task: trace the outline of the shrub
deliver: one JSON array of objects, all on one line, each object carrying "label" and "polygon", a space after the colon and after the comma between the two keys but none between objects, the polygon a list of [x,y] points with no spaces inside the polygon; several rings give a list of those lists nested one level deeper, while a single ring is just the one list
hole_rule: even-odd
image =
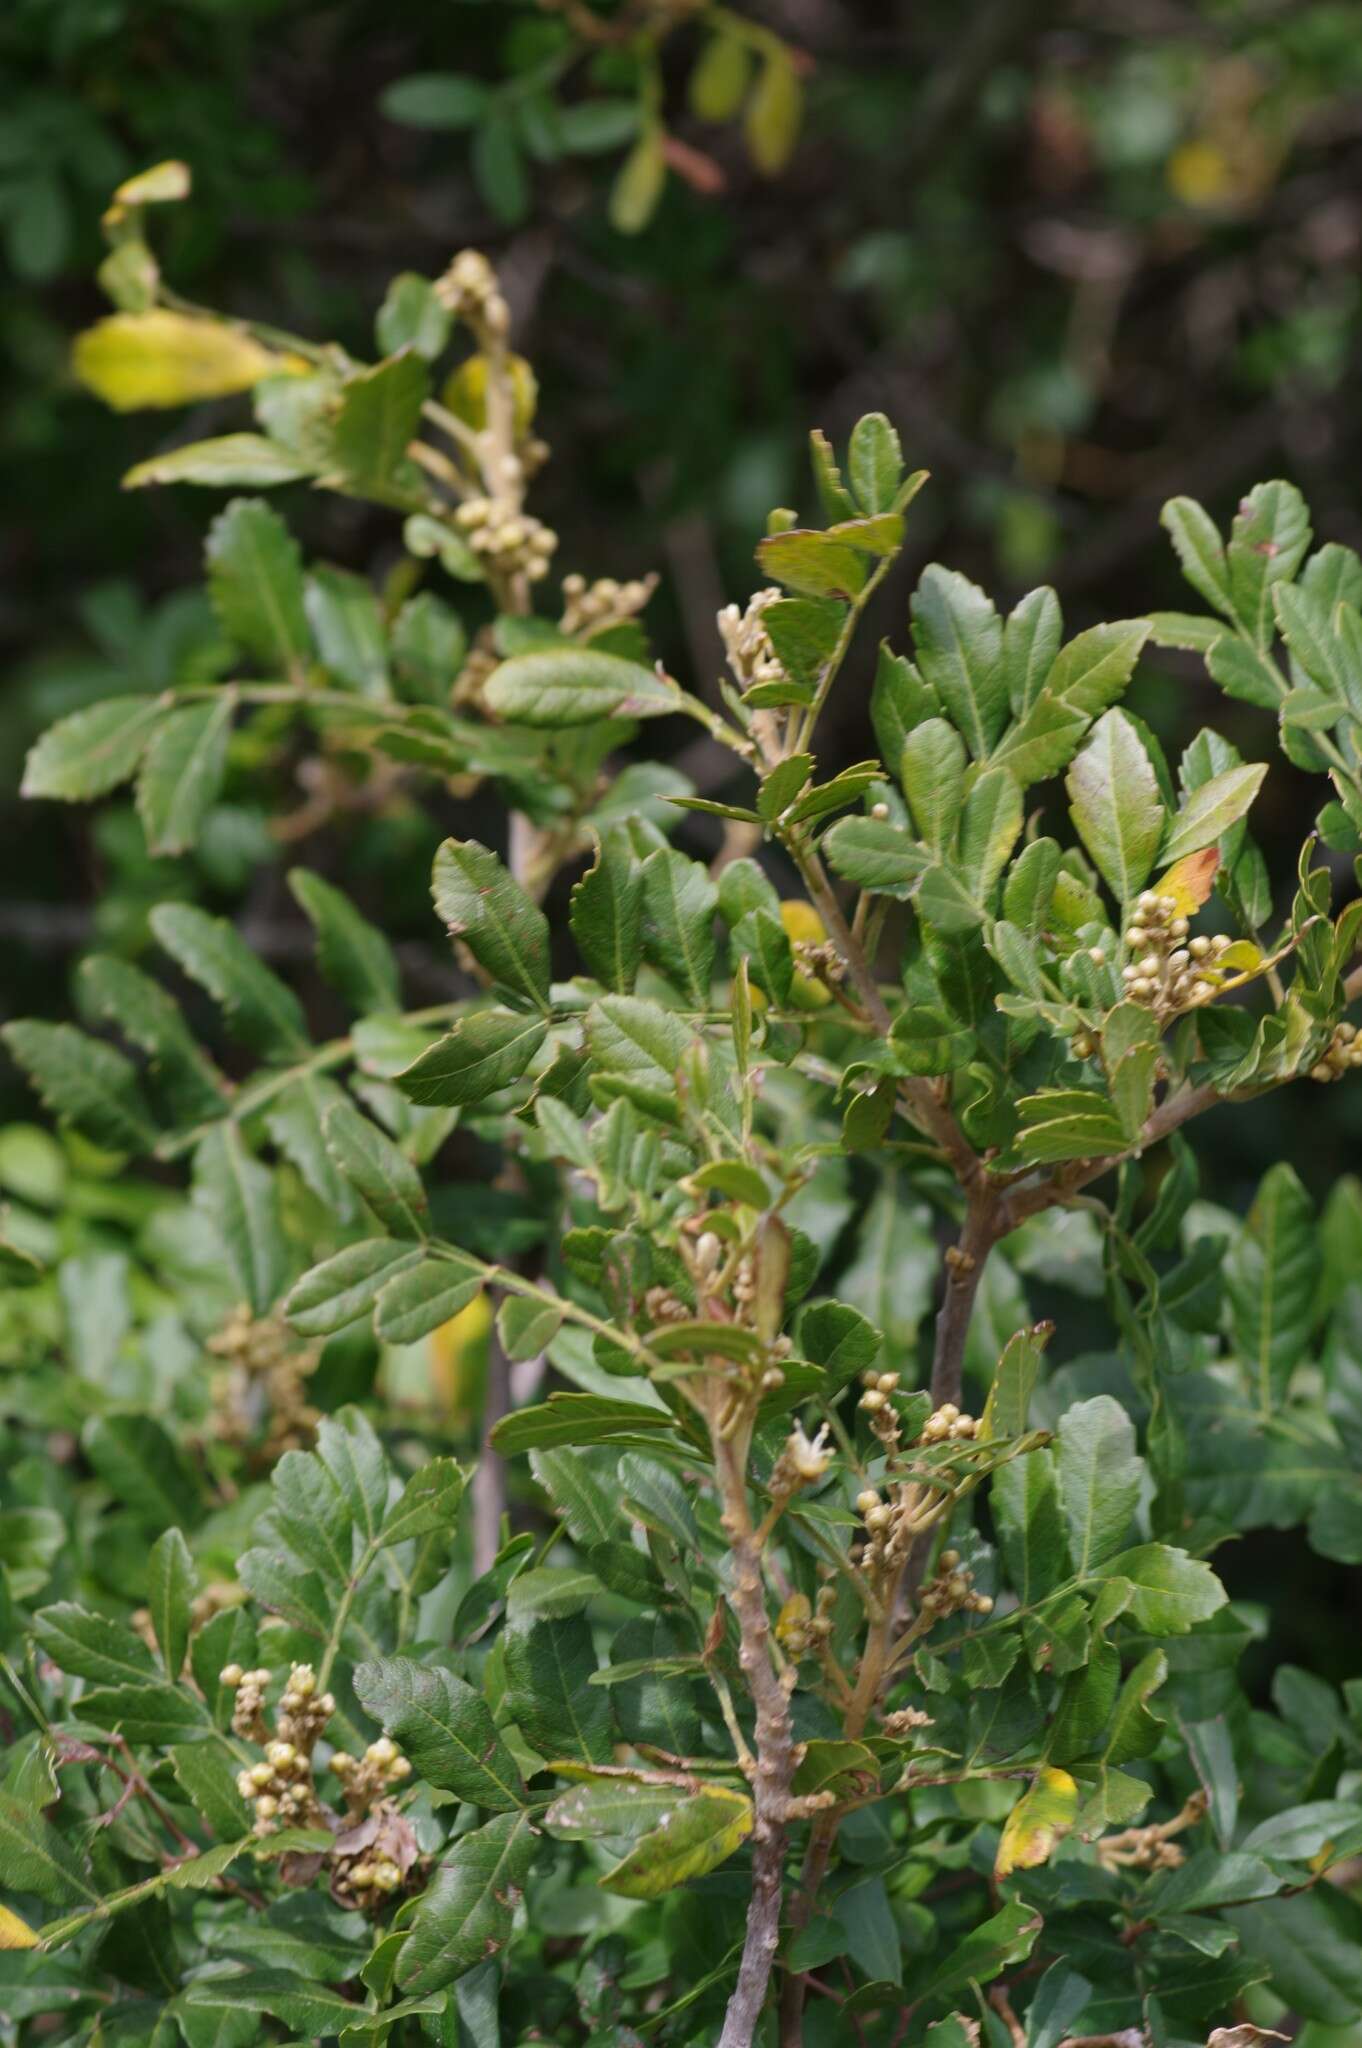
[{"label": "shrub", "polygon": [[[154,454],[127,482],[259,489],[301,481],[392,509],[405,547],[381,587],[302,555],[263,497],[234,498],[209,530],[206,583],[232,662],[159,693],[109,697],[54,726],[29,757],[30,796],[90,800],[131,780],[150,849],[187,849],[228,781],[272,805],[301,754],[326,807],[501,804],[497,844],[446,837],[431,886],[459,971],[449,1001],[408,1009],[390,938],[321,874],[290,872],[321,980],[294,988],[233,925],[186,899],[150,913],[171,984],[114,950],[82,962],[76,1023],[16,1022],[5,1036],[64,1135],[18,1140],[28,1190],[5,1249],[10,1376],[0,1698],[12,1734],[0,1796],[8,2025],[21,2039],[244,2044],[261,2038],[686,2044],[971,2041],[1196,2040],[1233,2021],[1238,2048],[1281,2013],[1336,2023],[1359,2013],[1362,1697],[1286,1668],[1265,1710],[1237,1674],[1260,1617],[1230,1600],[1208,1558],[1245,1530],[1303,1525],[1320,1556],[1362,1562],[1356,1187],[1340,1185],[1320,1217],[1288,1164],[1272,1167],[1245,1219],[1199,1201],[1192,1121],[1352,1067],[1358,899],[1335,912],[1333,872],[1362,851],[1362,567],[1280,482],[1250,492],[1226,542],[1197,504],[1174,500],[1164,519],[1204,613],[1121,620],[1066,637],[1055,594],[1036,590],[1005,618],[961,575],[932,564],[913,592],[909,654],[881,648],[868,708],[876,754],[820,773],[818,723],[921,486],[882,415],[860,420],[842,462],[812,437],[820,525],[777,510],[756,553],[767,588],[720,618],[730,669],[713,702],[652,663],[642,620],[651,585],[567,577],[542,611],[556,540],[525,503],[545,449],[495,274],[467,251],[438,279],[398,278],[378,317],[378,363],[190,308],[162,285],[142,224],[188,180],[164,165],[117,195],[104,279],[118,309],[78,343],[80,374],[118,406],[253,392],[256,428]],[[1324,805],[1282,907],[1245,820],[1266,772],[1206,729],[1173,767],[1124,698],[1148,642],[1196,651],[1219,687],[1276,715],[1287,760],[1320,778]],[[708,794],[641,744],[699,725]],[[478,1402],[490,1431],[470,1477],[452,1408]]]}]

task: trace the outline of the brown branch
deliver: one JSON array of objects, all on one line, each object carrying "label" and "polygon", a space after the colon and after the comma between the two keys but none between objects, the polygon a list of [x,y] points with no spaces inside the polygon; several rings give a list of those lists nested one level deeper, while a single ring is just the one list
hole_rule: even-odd
[{"label": "brown branch", "polygon": [[1003,1209],[1001,1193],[984,1174],[969,1188],[966,1214],[959,1242],[946,1253],[946,1277],[942,1302],[936,1320],[934,1353],[930,1387],[934,1407],[959,1402],[965,1345],[977,1295],[989,1253],[1004,1231],[1000,1219]]},{"label": "brown branch", "polygon": [[729,1597],[740,1628],[740,1667],[756,1709],[756,1762],[753,1776],[752,1891],[737,1982],[728,2004],[718,2048],[751,2048],[760,2021],[778,1945],[787,1834],[786,1822],[795,1751],[787,1691],[772,1662],[760,1556],[747,1503],[745,1463],[751,1428],[727,1433],[710,1424],[725,1528],[732,1556],[733,1582]]}]

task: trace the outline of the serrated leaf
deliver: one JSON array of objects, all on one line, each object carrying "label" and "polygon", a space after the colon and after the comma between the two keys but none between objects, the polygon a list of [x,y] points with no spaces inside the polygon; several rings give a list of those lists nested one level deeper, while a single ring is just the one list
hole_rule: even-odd
[{"label": "serrated leaf", "polygon": [[392,950],[384,934],[363,917],[343,893],[309,870],[295,867],[288,875],[290,890],[314,927],[319,965],[324,975],[361,1015],[400,1009],[399,973]]},{"label": "serrated leaf", "polygon": [[495,983],[518,1001],[547,1011],[550,979],[548,920],[495,855],[477,841],[447,839],[437,851],[432,872],[432,894],[436,911],[452,937],[460,939]]},{"label": "serrated leaf", "polygon": [[928,855],[908,830],[887,820],[868,818],[845,818],[832,827],[823,841],[823,850],[836,872],[858,887],[906,900],[921,880],[931,862]]},{"label": "serrated leaf", "polygon": [[704,866],[673,849],[659,847],[642,865],[645,950],[655,965],[698,1008],[708,1008],[714,956],[714,921],[718,905],[718,891]]},{"label": "serrated leaf", "polygon": [[1134,1425],[1118,1403],[1106,1394],[1072,1405],[1061,1418],[1058,1431],[1057,1468],[1060,1498],[1069,1532],[1070,1552],[1076,1574],[1084,1576],[1100,1567],[1118,1549],[1129,1527],[1140,1495],[1143,1462],[1137,1454]]},{"label": "serrated leaf", "polygon": [[1228,618],[1234,618],[1234,607],[1225,552],[1218,530],[1209,516],[1197,502],[1187,497],[1177,497],[1164,504],[1159,521],[1170,535],[1186,579],[1206,601]]},{"label": "serrated leaf", "polygon": [[425,1783],[496,1812],[522,1807],[525,1795],[520,1773],[481,1694],[441,1666],[423,1664],[407,1657],[385,1657],[356,1667],[355,1691],[365,1709],[402,1748]]},{"label": "serrated leaf", "polygon": [[335,461],[345,487],[357,495],[374,497],[381,502],[406,502],[399,475],[410,442],[415,438],[429,385],[428,368],[419,354],[410,349],[345,379],[334,421],[332,442]]},{"label": "serrated leaf", "polygon": [[1122,711],[1107,710],[1072,765],[1066,781],[1073,821],[1085,846],[1116,898],[1123,904],[1134,899],[1147,880],[1164,831],[1164,810],[1154,769],[1135,727]]},{"label": "serrated leaf", "polygon": [[[1152,1542],[1107,1558],[1102,1565],[1102,1575],[1122,1580],[1133,1592],[1127,1613],[1137,1625],[1154,1635],[1184,1634],[1224,1606],[1228,1596],[1209,1565],[1174,1547]],[[1115,1504],[1104,1510],[1099,1520],[1110,1533],[1117,1534]]]},{"label": "serrated leaf", "polygon": [[378,1537],[383,1548],[454,1527],[464,1490],[464,1474],[455,1459],[448,1457],[438,1457],[429,1461],[411,1476],[397,1501],[387,1511]]},{"label": "serrated leaf", "polygon": [[490,710],[509,723],[552,729],[589,724],[604,718],[648,718],[676,711],[679,697],[675,686],[653,669],[611,653],[573,646],[532,650],[503,661],[484,684],[484,698]]},{"label": "serrated leaf", "polygon": [[626,828],[620,826],[598,837],[593,864],[576,884],[571,894],[570,917],[572,932],[589,972],[606,987],[621,994],[631,991],[643,956],[643,866],[636,856]]},{"label": "serrated leaf", "polygon": [[582,1615],[535,1621],[527,1627],[514,1627],[504,1637],[507,1709],[530,1744],[544,1757],[576,1757],[588,1762],[603,1763],[611,1760],[613,1741],[610,1706],[606,1692],[589,1684],[597,1665],[590,1627]]},{"label": "serrated leaf", "polygon": [[321,563],[311,571],[305,582],[304,607],[321,663],[336,683],[379,703],[391,697],[386,628],[377,597],[365,577]]},{"label": "serrated leaf", "polygon": [[902,451],[898,434],[883,413],[875,412],[861,417],[852,429],[848,446],[847,477],[862,511],[872,514],[894,509],[903,473]]},{"label": "serrated leaf", "polygon": [[302,1008],[292,991],[269,969],[227,920],[214,918],[192,903],[158,903],[148,917],[154,936],[190,978],[198,982],[221,1005],[230,1030],[252,1050],[266,1058],[295,1059],[305,1057],[311,1045]]},{"label": "serrated leaf", "polygon": [[343,1100],[327,1111],[324,1128],[327,1146],[336,1163],[379,1220],[394,1237],[413,1239],[424,1236],[429,1209],[420,1173],[411,1161],[374,1122]]},{"label": "serrated leaf", "polygon": [[416,1994],[437,1990],[504,1948],[513,1926],[515,1909],[535,1855],[536,1840],[525,1814],[508,1812],[456,1840],[418,1904],[397,1963],[397,1982],[405,1992]]},{"label": "serrated leaf", "polygon": [[1151,620],[1139,619],[1100,624],[1080,634],[1059,652],[1046,682],[1046,694],[1092,717],[1115,702],[1124,692],[1151,631]]},{"label": "serrated leaf", "polygon": [[98,1145],[115,1152],[136,1153],[151,1150],[158,1132],[142,1094],[134,1067],[121,1053],[69,1025],[19,1020],[3,1026],[0,1036],[53,1115],[74,1124]]},{"label": "serrated leaf", "polygon": [[963,575],[932,563],[924,571],[911,601],[917,666],[977,761],[985,758],[1002,731],[1009,710],[1007,684],[1002,659],[1002,626],[992,601]]},{"label": "serrated leaf", "polygon": [[87,1877],[82,1858],[71,1844],[35,1810],[21,1804],[7,1792],[0,1789],[0,1845],[7,1886],[59,1905],[80,1897],[97,1904],[99,1895]]},{"label": "serrated leaf", "polygon": [[1281,1161],[1264,1176],[1247,1220],[1230,1251],[1224,1274],[1233,1338],[1250,1392],[1262,1416],[1269,1416],[1285,1398],[1296,1363],[1304,1354],[1314,1319],[1315,1294],[1320,1267],[1320,1251],[1313,1203],[1292,1167]]},{"label": "serrated leaf", "polygon": [[194,1150],[194,1202],[210,1219],[226,1254],[238,1288],[256,1315],[264,1315],[274,1306],[289,1276],[289,1259],[272,1172],[249,1154],[236,1123],[223,1119],[205,1134]]},{"label": "serrated leaf", "polygon": [[179,1528],[169,1528],[153,1543],[148,1562],[148,1610],[168,1681],[175,1682],[183,1670],[191,1629],[191,1605],[197,1586],[197,1576],[184,1538]]},{"label": "serrated leaf", "polygon": [[226,635],[263,664],[285,674],[301,674],[311,647],[303,608],[303,581],[300,550],[281,517],[260,499],[236,499],[212,523],[205,549],[209,594]]},{"label": "serrated leaf", "polygon": [[1172,864],[1213,845],[1247,812],[1267,772],[1266,764],[1245,764],[1224,770],[1188,793],[1177,815],[1171,820],[1160,858]]},{"label": "serrated leaf", "polygon": [[153,1416],[140,1414],[110,1413],[91,1417],[81,1432],[83,1453],[113,1492],[146,1527],[157,1532],[169,1526],[193,1527],[202,1515],[201,1480],[186,1451]]},{"label": "serrated leaf", "polygon": [[482,1290],[486,1278],[482,1266],[454,1255],[424,1258],[421,1263],[384,1282],[376,1302],[375,1332],[383,1341],[395,1344],[410,1344],[438,1329],[464,1310]]},{"label": "serrated leaf", "polygon": [[1055,591],[1046,585],[1027,594],[1016,605],[1004,625],[1002,657],[1009,702],[1015,716],[1023,716],[1041,695],[1059,650],[1063,626],[1060,603]]},{"label": "serrated leaf", "polygon": [[940,856],[953,845],[962,806],[966,755],[963,741],[953,727],[943,718],[928,718],[912,730],[905,741],[898,771],[918,835]]},{"label": "serrated leaf", "polygon": [[23,797],[81,801],[105,794],[133,776],[150,738],[168,711],[164,697],[132,695],[111,697],[59,720],[40,737],[27,756],[21,790]]},{"label": "serrated leaf", "polygon": [[150,1057],[152,1075],[170,1109],[186,1122],[197,1122],[223,1113],[227,1105],[225,1084],[188,1029],[180,1009],[165,989],[129,962],[113,954],[91,954],[80,964],[79,997],[84,1015],[115,1024],[129,1040]]},{"label": "serrated leaf", "polygon": [[395,1077],[395,1084],[410,1102],[425,1106],[457,1107],[477,1103],[524,1075],[548,1035],[545,1019],[503,1011],[479,1011],[458,1021],[453,1029]]},{"label": "serrated leaf", "polygon": [[299,1335],[327,1336],[368,1314],[384,1284],[418,1262],[421,1256],[419,1246],[390,1238],[376,1238],[352,1244],[304,1274],[292,1288],[284,1304],[285,1315]]},{"label": "serrated leaf", "polygon": [[35,1642],[60,1670],[94,1684],[154,1683],[156,1675],[152,1654],[143,1639],[122,1623],[67,1600],[41,1609],[33,1618],[32,1631]]},{"label": "serrated leaf", "polygon": [[132,466],[121,479],[123,489],[182,483],[214,487],[244,487],[267,488],[298,480],[311,473],[296,453],[265,436],[245,431],[183,445]]}]

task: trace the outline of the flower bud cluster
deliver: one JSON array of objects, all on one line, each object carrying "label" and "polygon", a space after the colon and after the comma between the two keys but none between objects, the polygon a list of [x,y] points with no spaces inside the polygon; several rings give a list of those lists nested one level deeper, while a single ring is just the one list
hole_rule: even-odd
[{"label": "flower bud cluster", "polygon": [[1166,1018],[1208,1002],[1216,992],[1215,965],[1234,942],[1224,935],[1189,937],[1189,920],[1178,913],[1177,898],[1147,890],[1139,896],[1125,940],[1132,957],[1122,969],[1125,997]]},{"label": "flower bud cluster", "polygon": [[330,1770],[342,1785],[347,1806],[353,1815],[362,1815],[387,1791],[411,1776],[412,1766],[390,1737],[382,1736],[368,1746],[362,1757],[356,1758],[343,1751],[335,1751],[330,1758]]},{"label": "flower bud cluster", "polygon": [[456,318],[463,319],[471,328],[498,339],[506,337],[510,326],[509,306],[501,291],[495,270],[482,252],[467,248],[457,255],[434,285],[435,298]]},{"label": "flower bud cluster", "polygon": [[764,612],[785,595],[779,588],[769,587],[754,593],[744,610],[731,603],[718,613],[717,622],[731,671],[740,688],[745,690],[759,683],[782,682],[787,680],[786,670],[777,655],[763,619]]},{"label": "flower bud cluster", "polygon": [[934,1724],[932,1717],[920,1709],[913,1707],[904,1707],[885,1715],[882,1725],[885,1734],[896,1739],[905,1739]]},{"label": "flower bud cluster", "polygon": [[222,1441],[245,1445],[265,1433],[259,1454],[262,1461],[272,1465],[286,1450],[310,1444],[319,1414],[305,1399],[306,1381],[316,1369],[320,1354],[318,1348],[300,1348],[282,1317],[256,1317],[244,1303],[233,1310],[223,1328],[208,1339],[207,1349],[225,1363],[212,1382],[214,1434]]},{"label": "flower bud cluster", "polygon": [[466,499],[455,511],[455,521],[471,548],[486,567],[501,575],[523,574],[533,583],[548,575],[550,560],[558,545],[558,535],[533,516],[518,508],[518,504],[480,495]]},{"label": "flower bud cluster", "polygon": [[1166,1832],[1157,1823],[1130,1829],[1097,1844],[1098,1859],[1109,1868],[1130,1868],[1148,1871],[1169,1870],[1180,1867],[1185,1860],[1185,1852],[1178,1843],[1167,1838]]},{"label": "flower bud cluster", "polygon": [[614,578],[601,578],[589,584],[581,574],[571,573],[563,578],[561,588],[564,602],[560,629],[569,638],[625,622],[641,613],[650,600],[657,586],[658,578],[655,574],[621,583]]},{"label": "flower bud cluster", "polygon": [[986,1615],[992,1612],[994,1604],[992,1597],[973,1591],[973,1573],[962,1564],[959,1551],[948,1549],[941,1553],[936,1576],[922,1587],[918,1601],[920,1615],[935,1622],[962,1611]]},{"label": "flower bud cluster", "polygon": [[1362,1066],[1362,1041],[1355,1026],[1348,1022],[1341,1022],[1336,1027],[1332,1038],[1317,1062],[1309,1071],[1309,1078],[1316,1082],[1325,1083],[1341,1080],[1350,1070]]},{"label": "flower bud cluster", "polygon": [[918,1441],[925,1446],[946,1442],[973,1440],[977,1435],[979,1423],[976,1418],[959,1410],[956,1404],[948,1402],[943,1404],[927,1418]]},{"label": "flower bud cluster", "polygon": [[846,963],[835,942],[795,939],[791,945],[796,966],[814,979],[830,986],[841,985],[846,975]]},{"label": "flower bud cluster", "polygon": [[274,1717],[272,1734],[265,1718],[264,1695],[272,1674],[266,1667],[248,1671],[232,1663],[221,1670],[220,1681],[235,1693],[232,1721],[234,1734],[263,1744],[264,1759],[238,1773],[237,1790],[254,1806],[254,1834],[265,1837],[279,1827],[317,1826],[325,1820],[314,1784],[312,1750],[336,1706],[330,1692],[318,1693],[315,1673],[310,1665],[293,1665]]},{"label": "flower bud cluster", "polygon": [[895,1372],[879,1372],[871,1368],[862,1375],[863,1390],[858,1406],[867,1417],[871,1430],[888,1451],[897,1450],[900,1438],[900,1420],[890,1396],[898,1389],[901,1376]]}]

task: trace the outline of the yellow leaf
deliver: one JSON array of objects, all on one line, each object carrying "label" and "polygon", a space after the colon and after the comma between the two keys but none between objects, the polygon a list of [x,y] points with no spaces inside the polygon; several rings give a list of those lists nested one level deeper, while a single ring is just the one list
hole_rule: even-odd
[{"label": "yellow leaf", "polygon": [[[440,397],[445,408],[479,433],[486,427],[487,359],[479,352],[467,358],[448,378]],[[531,426],[537,406],[538,394],[537,380],[530,363],[513,352],[507,358],[512,390],[514,429],[517,439],[524,438]]]},{"label": "yellow leaf", "polygon": [[1195,138],[1180,145],[1169,158],[1165,170],[1168,186],[1179,200],[1193,207],[1214,207],[1233,195],[1233,183],[1231,167],[1224,153],[1214,142],[1204,138]]},{"label": "yellow leaf", "polygon": [[79,381],[118,411],[170,407],[247,390],[267,375],[298,367],[298,359],[276,355],[249,336],[225,324],[159,309],[141,313],[118,313],[105,318],[76,338],[72,364]]},{"label": "yellow leaf", "polygon": [[747,104],[744,126],[749,155],[756,168],[765,176],[774,176],[784,168],[795,147],[802,119],[803,91],[799,76],[786,50],[772,50],[766,59]]},{"label": "yellow leaf", "polygon": [[1155,893],[1172,897],[1177,905],[1174,915],[1188,917],[1208,900],[1220,865],[1220,854],[1217,846],[1213,845],[1179,859],[1154,886]]},{"label": "yellow leaf", "polygon": [[1252,974],[1257,972],[1264,963],[1265,956],[1256,944],[1247,940],[1240,940],[1232,944],[1216,961],[1215,966],[1223,972],[1228,971],[1240,974]]},{"label": "yellow leaf", "polygon": [[23,1920],[4,1905],[0,1904],[0,1951],[32,1949],[40,1945],[40,1937]]},{"label": "yellow leaf", "polygon": [[1044,1864],[1072,1825],[1078,1808],[1078,1788],[1074,1779],[1064,1770],[1051,1767],[1042,1770],[1011,1812],[1004,1827],[995,1862],[995,1878],[1003,1879],[1017,1869],[1029,1869]]},{"label": "yellow leaf", "polygon": [[487,1345],[493,1313],[485,1294],[479,1294],[461,1311],[432,1333],[429,1340],[432,1384],[436,1399],[455,1417],[473,1413],[482,1398],[486,1367]]},{"label": "yellow leaf", "polygon": [[794,1592],[783,1604],[776,1622],[775,1631],[777,1639],[783,1646],[788,1645],[792,1637],[803,1637],[805,1628],[812,1615],[811,1603],[806,1595]]},{"label": "yellow leaf", "polygon": [[[793,944],[803,943],[818,944],[825,942],[827,934],[822,919],[812,905],[799,899],[789,899],[780,903],[780,919],[787,936]],[[833,999],[829,987],[797,963],[789,997],[793,1007],[809,1010],[825,1008]]]},{"label": "yellow leaf", "polygon": [[187,198],[191,190],[191,174],[188,165],[178,160],[167,160],[129,178],[118,187],[113,196],[114,202],[126,206],[172,202]]}]

